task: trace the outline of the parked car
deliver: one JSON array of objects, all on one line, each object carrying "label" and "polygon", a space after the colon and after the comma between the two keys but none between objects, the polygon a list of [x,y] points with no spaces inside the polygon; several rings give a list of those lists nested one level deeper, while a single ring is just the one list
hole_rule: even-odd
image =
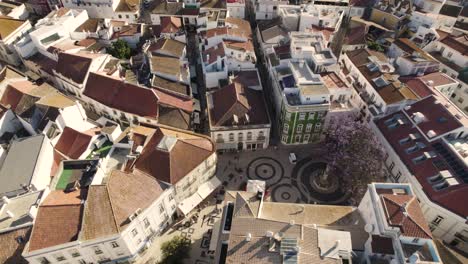
[{"label": "parked car", "polygon": [[295,164],[297,162],[297,158],[295,153],[291,152],[289,155],[289,160],[291,164]]}]

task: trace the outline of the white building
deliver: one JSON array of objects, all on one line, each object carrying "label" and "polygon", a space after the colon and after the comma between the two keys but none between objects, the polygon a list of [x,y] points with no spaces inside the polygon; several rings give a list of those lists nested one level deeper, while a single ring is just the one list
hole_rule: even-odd
[{"label": "white building", "polygon": [[[66,40],[70,40],[70,33],[75,31],[82,24],[89,19],[87,12],[83,10],[72,10],[64,8],[60,8],[52,11],[48,15],[41,19],[35,24],[35,28],[27,35],[23,36],[15,47],[22,58],[27,58],[38,52],[56,61],[57,61],[57,54],[53,52],[54,46]],[[81,49],[77,45],[76,50]]]},{"label": "white building", "polygon": [[246,15],[246,1],[244,0],[227,0],[226,2],[228,14],[228,17],[232,17],[236,18],[245,19]]},{"label": "white building", "polygon": [[0,179],[1,183],[0,195],[3,196],[11,197],[37,190],[44,190],[48,185],[50,181],[50,173],[53,162],[53,148],[49,139],[43,134],[12,140],[6,152],[2,166],[0,169]]},{"label": "white building", "polygon": [[361,109],[364,117],[368,122],[374,117],[387,113],[391,113],[400,110],[406,105],[412,103],[418,99],[417,95],[402,83],[398,81],[399,75],[395,73],[395,69],[384,54],[374,51],[366,49],[358,49],[346,53],[340,57],[346,78],[352,84],[356,91],[357,95],[354,105]]},{"label": "white building", "polygon": [[[143,172],[151,176],[160,181],[174,190],[174,197],[176,201],[179,214],[186,215],[192,210],[218,187],[221,183],[215,175],[217,158],[215,144],[208,137],[185,131],[164,126],[160,126],[156,129],[148,129],[151,131],[143,135],[146,139],[145,143],[141,152],[134,164],[134,170]],[[139,134],[138,130],[132,133]]]},{"label": "white building", "polygon": [[0,9],[1,9],[0,13],[1,15],[10,17],[16,19],[25,20],[28,18],[29,14],[28,10],[26,8],[25,4],[19,1],[0,1]]},{"label": "white building", "polygon": [[467,232],[468,226],[466,222],[466,207],[464,202],[467,198],[467,178],[465,150],[467,143],[465,139],[468,122],[468,117],[443,96],[429,96],[397,112],[371,123],[377,136],[385,147],[386,152],[385,165],[388,171],[388,178],[395,182],[407,182],[411,184],[415,195],[419,199],[424,216],[434,236],[467,253]]},{"label": "white building", "polygon": [[459,84],[456,91],[455,90],[450,99],[461,109],[466,113],[468,113],[468,86],[466,78],[461,73],[468,65],[468,44],[466,40],[466,33],[459,36],[450,35],[443,32],[439,32],[440,36],[439,40],[433,41],[423,49],[427,51],[440,62],[440,70],[456,80]]},{"label": "white building", "polygon": [[220,43],[212,47],[202,51],[201,62],[203,68],[203,72],[205,76],[205,84],[208,89],[218,87],[220,80],[226,80],[228,77],[228,71],[227,58],[225,50],[225,46],[223,42]]},{"label": "white building", "polygon": [[[118,260],[125,261],[133,261],[139,257],[153,241],[159,232],[166,227],[176,209],[174,194],[171,189],[163,190],[158,182],[150,176],[139,172],[127,173],[115,170],[111,174],[104,185],[100,183],[85,186],[67,193],[59,184],[46,198],[39,207],[30,240],[23,252],[23,256],[31,263],[37,264],[48,263],[59,263],[66,260],[70,263],[87,263]],[[60,170],[57,176],[63,177]],[[89,177],[84,174],[80,177]]]},{"label": "white building", "polygon": [[1,36],[0,41],[0,61],[2,61],[15,66],[19,66],[21,63],[20,57],[15,49],[15,47],[21,38],[25,36],[31,31],[32,27],[31,23],[27,20],[21,20],[3,16],[0,19],[0,32]]},{"label": "white building", "polygon": [[416,195],[409,184],[373,183],[368,185],[368,189],[358,208],[366,224],[365,229],[370,235],[365,244],[364,254],[366,257],[366,263],[375,263],[379,261],[399,263],[443,263],[436,246],[432,239],[431,231],[425,220]]},{"label": "white building", "polygon": [[270,132],[271,125],[266,105],[264,101],[261,83],[258,74],[257,70],[235,72],[229,79],[229,84],[213,92],[209,93],[207,97],[208,105],[208,111],[211,135],[212,140],[216,142],[217,150],[224,151],[232,151],[251,150],[267,148],[269,144]]},{"label": "white building", "polygon": [[[67,0],[63,0],[62,3],[65,8],[73,9],[77,10],[86,10],[90,17],[95,18],[112,18],[115,14],[117,7],[121,4],[125,5],[127,1],[123,0],[89,0],[83,1]],[[128,2],[133,3],[137,1],[130,1]]]}]

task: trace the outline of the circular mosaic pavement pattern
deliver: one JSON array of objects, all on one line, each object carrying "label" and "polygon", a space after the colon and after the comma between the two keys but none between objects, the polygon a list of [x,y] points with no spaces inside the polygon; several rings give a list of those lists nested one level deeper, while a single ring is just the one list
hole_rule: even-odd
[{"label": "circular mosaic pavement pattern", "polygon": [[266,181],[267,185],[273,185],[279,182],[283,177],[284,173],[284,169],[280,163],[276,160],[272,158],[266,157],[260,157],[253,160],[248,164],[247,169],[247,178],[254,180],[261,180]]},{"label": "circular mosaic pavement pattern", "polygon": [[280,184],[273,187],[271,194],[271,197],[272,201],[276,202],[295,203],[299,203],[304,200],[301,196],[301,192],[294,186],[293,185],[284,183],[285,184]]},{"label": "circular mosaic pavement pattern", "polygon": [[315,161],[309,158],[307,158],[298,162],[294,168],[292,174],[292,184],[295,185],[300,192],[306,199],[310,203],[314,203],[314,202],[326,204],[341,204],[349,195],[341,191],[340,179],[335,175],[330,175],[328,180],[329,180],[331,184],[327,189],[317,185],[318,179],[323,173],[327,165],[325,162]]}]

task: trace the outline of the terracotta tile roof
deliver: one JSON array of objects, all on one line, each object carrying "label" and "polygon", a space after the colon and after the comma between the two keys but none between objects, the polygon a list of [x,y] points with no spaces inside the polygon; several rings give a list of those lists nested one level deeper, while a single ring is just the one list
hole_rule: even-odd
[{"label": "terracotta tile roof", "polygon": [[193,103],[191,99],[192,98],[188,98],[174,95],[160,89],[155,88],[154,90],[157,95],[159,99],[159,104],[171,107],[180,109],[188,113],[194,112],[193,111]]},{"label": "terracotta tile roof", "polygon": [[350,88],[345,83],[340,77],[340,76],[333,72],[328,72],[330,73],[322,73],[320,74],[325,85],[326,86],[330,89],[331,88],[343,88],[345,89]]},{"label": "terracotta tile roof", "polygon": [[464,34],[458,37],[450,36],[445,37],[441,42],[446,45],[459,52],[463,55],[467,55],[468,53],[468,35]]},{"label": "terracotta tile roof", "polygon": [[379,77],[388,78],[394,78],[398,76],[391,76],[391,74],[384,74],[379,71],[372,71],[366,66],[370,61],[367,59],[371,56],[374,56],[385,62],[388,59],[381,53],[365,49],[352,50],[354,51],[346,52],[351,61],[358,69],[361,73],[373,87],[374,89],[382,98],[387,104],[391,104],[403,101],[404,100],[414,100],[418,99],[417,95],[412,91],[405,85],[400,82],[393,82],[389,81],[387,85],[381,86],[377,86],[373,80]]},{"label": "terracotta tile roof", "polygon": [[157,118],[158,114],[158,99],[156,94],[153,90],[125,82],[115,77],[105,75],[98,73],[90,73],[84,92],[85,95],[109,107],[137,115],[147,117]]},{"label": "terracotta tile roof", "polygon": [[350,28],[346,35],[344,43],[348,45],[353,45],[366,44],[366,34],[367,34],[365,25],[361,25],[353,28]]},{"label": "terracotta tile roof", "polygon": [[[433,95],[413,104],[409,110],[403,110],[387,116],[376,122],[378,128],[410,172],[420,183],[423,190],[430,200],[451,211],[463,217],[468,216],[468,210],[463,201],[468,200],[468,185],[459,177],[462,177],[450,168],[446,160],[440,155],[418,163],[413,162],[414,159],[424,154],[424,152],[435,152],[434,144],[443,144],[438,140],[431,142],[424,138],[429,130],[433,130],[437,135],[443,135],[463,126],[460,122],[443,104],[438,102]],[[439,174],[444,170],[449,170],[458,180],[459,184],[445,188],[441,190],[435,190],[428,179]],[[400,144],[400,140],[407,138],[410,134],[422,136],[415,141],[422,143],[423,147],[411,153],[406,152],[407,148],[414,146],[414,144]],[[389,129],[385,122],[395,117],[403,119],[404,123],[393,129]],[[425,121],[416,125],[406,116],[411,116],[418,111],[425,116]],[[436,162],[441,164],[436,166]],[[456,106],[449,106],[453,108]]]},{"label": "terracotta tile roof", "polygon": [[150,66],[152,71],[154,72],[158,72],[171,75],[174,76],[178,76],[182,73],[181,70],[182,67],[178,58],[156,55],[152,55],[150,61]]},{"label": "terracotta tile roof", "polygon": [[52,191],[45,200],[39,207],[29,243],[29,252],[58,245],[69,242],[76,241],[80,230],[83,207],[81,200],[86,198],[86,190],[78,190],[73,192],[65,194],[63,191]]},{"label": "terracotta tile roof", "polygon": [[114,33],[111,38],[112,39],[117,39],[121,37],[128,37],[133,36],[139,34],[141,34],[141,25],[139,24],[128,24],[130,25],[125,25],[121,26],[120,31],[114,32]]},{"label": "terracotta tile roof", "polygon": [[161,17],[161,33],[175,33],[179,32],[182,28],[182,22],[181,18],[172,16],[168,17]]},{"label": "terracotta tile roof", "polygon": [[0,40],[7,38],[8,36],[20,27],[27,22],[27,21],[16,19],[6,16],[0,15]]},{"label": "terracotta tile roof", "polygon": [[330,41],[330,40],[333,35],[335,30],[332,28],[323,27],[319,27],[314,25],[312,25],[310,29],[311,32],[322,32],[325,38],[325,40]]},{"label": "terracotta tile roof", "polygon": [[[28,262],[22,257],[22,253],[26,244],[29,239],[31,228],[29,225],[28,227],[17,229],[9,232],[1,233],[0,236],[0,246],[2,250],[0,250],[0,263],[7,264],[27,264]],[[18,243],[18,238],[22,238],[25,243]]]},{"label": "terracotta tile roof", "polygon": [[57,173],[59,168],[60,163],[64,160],[66,160],[66,157],[65,157],[57,151],[55,150],[54,149],[53,159],[53,163],[52,165],[51,172],[50,176],[54,178]]},{"label": "terracotta tile roof", "polygon": [[191,117],[189,113],[183,111],[183,110],[176,108],[169,107],[165,107],[161,105],[159,108],[159,116],[158,123],[164,125],[180,129],[188,130],[190,129]]},{"label": "terracotta tile roof", "polygon": [[432,239],[432,235],[430,231],[416,197],[411,195],[406,195],[382,194],[380,196],[386,214],[388,225],[399,227],[403,236]]},{"label": "terracotta tile roof", "polygon": [[99,23],[99,19],[95,18],[90,18],[84,22],[78,27],[75,30],[75,32],[96,32],[98,28]]},{"label": "terracotta tile roof", "polygon": [[226,56],[224,46],[222,42],[202,52],[202,57],[204,62],[208,65],[209,65],[216,61],[218,56],[222,58]]},{"label": "terracotta tile roof", "polygon": [[91,142],[92,136],[79,132],[69,127],[65,127],[60,137],[55,146],[56,151],[57,150],[71,159],[77,159],[87,150],[89,145]]},{"label": "terracotta tile roof", "polygon": [[83,223],[80,235],[80,240],[90,240],[102,237],[110,236],[119,232],[115,220],[108,191],[106,185],[91,185],[89,189],[88,196],[86,201],[84,210]]},{"label": "terracotta tile roof", "polygon": [[179,130],[162,128],[160,127],[153,134],[140,155],[135,164],[135,168],[148,174],[161,181],[171,184],[175,184],[203,162],[215,151],[213,142],[207,137]]},{"label": "terracotta tile roof", "polygon": [[81,84],[84,82],[85,78],[89,71],[94,58],[100,57],[105,55],[101,54],[79,54],[63,53],[59,53],[57,63],[56,72],[72,80],[76,83]]},{"label": "terracotta tile roof", "polygon": [[396,45],[405,52],[408,53],[408,56],[412,56],[413,53],[416,52],[423,58],[430,61],[434,61],[434,58],[430,56],[427,52],[418,47],[415,43],[410,40],[406,38],[398,38],[392,43]]},{"label": "terracotta tile roof", "polygon": [[211,96],[213,105],[210,109],[209,115],[212,126],[230,126],[235,125],[234,115],[238,120],[238,125],[250,125],[269,124],[269,120],[262,92],[245,87],[242,83],[234,81],[234,82],[212,93]]},{"label": "terracotta tile roof", "polygon": [[39,52],[36,53],[36,54],[26,59],[25,58],[26,64],[29,63],[33,65],[33,67],[35,67],[39,68],[45,72],[52,75],[53,73],[53,69],[56,69],[57,63],[57,62],[44,55]]},{"label": "terracotta tile roof", "polygon": [[434,94],[432,87],[437,87],[456,83],[457,82],[444,73],[440,72],[435,72],[419,77],[400,77],[399,80],[404,83],[416,94],[421,98],[427,97],[428,96]]},{"label": "terracotta tile roof", "polygon": [[116,225],[119,231],[122,231],[130,222],[128,218],[138,209],[144,210],[152,204],[162,194],[163,190],[161,186],[153,177],[137,171],[130,173],[114,170],[109,177],[107,184],[106,184],[110,202]]},{"label": "terracotta tile roof", "polygon": [[87,39],[83,39],[77,42],[77,45],[80,46],[88,48],[89,47],[97,43],[97,40],[93,38],[85,38]]},{"label": "terracotta tile roof", "polygon": [[148,50],[152,52],[166,54],[164,55],[172,56],[177,58],[181,58],[184,54],[186,44],[179,41],[171,39],[167,39],[161,38],[155,43],[150,46]]},{"label": "terracotta tile roof", "polygon": [[234,41],[226,40],[222,42],[224,42],[227,48],[229,48],[239,50],[246,52],[248,51],[253,52],[254,50],[253,43],[250,41],[242,42],[238,41]]},{"label": "terracotta tile roof", "polygon": [[169,91],[176,94],[191,97],[191,95],[190,88],[185,84],[178,82],[171,81],[155,75],[153,78],[152,83],[152,87],[158,88]]},{"label": "terracotta tile roof", "polygon": [[216,36],[227,35],[228,31],[228,28],[226,27],[218,27],[216,28],[210,29],[203,32],[202,35],[206,38],[210,38]]}]

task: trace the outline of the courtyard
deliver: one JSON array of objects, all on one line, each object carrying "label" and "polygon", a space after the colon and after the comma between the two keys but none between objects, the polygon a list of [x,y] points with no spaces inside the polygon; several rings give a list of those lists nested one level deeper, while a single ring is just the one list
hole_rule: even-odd
[{"label": "courtyard", "polygon": [[[222,182],[222,186],[201,203],[198,209],[193,210],[187,217],[171,225],[164,234],[157,238],[137,263],[154,264],[159,260],[154,257],[161,255],[160,246],[165,242],[176,236],[181,236],[191,241],[190,259],[185,259],[185,263],[208,264],[213,262],[213,256],[209,254],[210,241],[214,226],[217,221],[221,220],[222,214],[221,206],[215,202],[223,199],[220,189],[233,190],[244,190],[248,180],[261,180],[266,182],[267,188],[265,199],[277,202],[293,203],[328,204],[345,205],[350,195],[341,192],[340,181],[331,177],[331,184],[325,188],[312,179],[319,179],[324,172],[327,166],[324,160],[324,151],[320,145],[303,145],[299,146],[291,146],[271,147],[267,149],[236,153],[219,153],[216,177]],[[289,153],[295,153],[298,161],[294,164],[289,161]]]},{"label": "courtyard", "polygon": [[[338,204],[345,204],[350,194],[342,193],[340,186],[340,179],[333,177],[328,178],[330,182],[329,186],[323,186],[318,184],[318,180],[323,174],[327,166],[323,156],[324,154],[319,145],[308,145],[304,146],[283,146],[279,148],[271,147],[267,149],[249,152],[233,153],[223,153],[218,156],[218,162],[217,175],[227,190],[244,190],[247,180],[261,180],[266,182],[267,186],[267,190],[266,197],[275,202],[299,203]],[[294,152],[297,157],[297,162],[294,164],[289,161],[289,154]]]}]

